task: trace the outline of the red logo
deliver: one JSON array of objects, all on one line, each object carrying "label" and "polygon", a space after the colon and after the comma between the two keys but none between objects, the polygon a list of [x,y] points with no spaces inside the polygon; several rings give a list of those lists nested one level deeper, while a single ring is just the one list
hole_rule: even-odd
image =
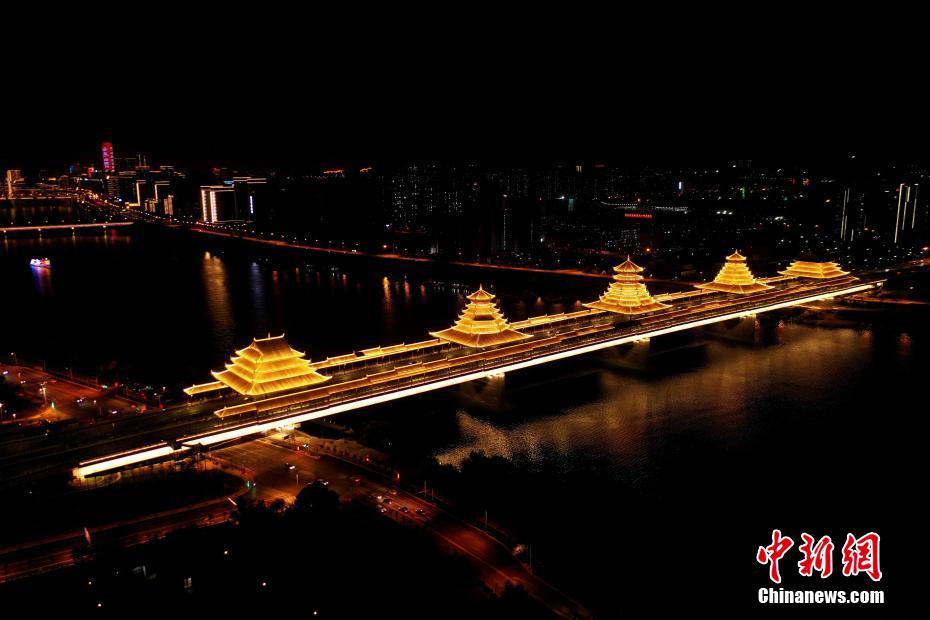
[{"label": "red logo", "polygon": [[781,583],[781,576],[779,570],[779,561],[789,549],[793,546],[794,542],[790,537],[782,537],[780,530],[774,529],[772,535],[772,543],[766,547],[759,547],[756,558],[759,563],[764,565],[769,563],[769,576],[772,581],[776,583]]},{"label": "red logo", "polygon": [[833,573],[833,563],[832,556],[834,545],[830,536],[823,536],[815,545],[813,536],[803,532],[801,536],[803,541],[799,548],[804,557],[798,563],[800,576],[812,576],[814,570],[820,572],[821,579],[828,577]]},{"label": "red logo", "polygon": [[[864,573],[877,583],[882,577],[880,566],[880,536],[873,531],[857,538],[852,532],[847,534],[845,543],[842,548],[842,576],[854,576]],[[802,543],[797,548],[803,557],[797,562],[799,575],[806,577],[813,576],[814,572],[820,573],[820,578],[826,578],[833,574],[833,554],[835,546],[830,536],[824,536],[819,539],[805,532],[801,534]],[[794,545],[793,539],[787,536],[783,536],[781,530],[775,529],[772,533],[772,542],[767,546],[758,548],[756,559],[760,564],[769,566],[769,579],[775,583],[782,583],[779,562]]]},{"label": "red logo", "polygon": [[857,539],[853,534],[849,533],[842,549],[842,559],[843,563],[842,574],[846,576],[856,575],[863,571],[874,581],[879,581],[882,576],[880,568],[879,551],[880,536],[873,531]]}]

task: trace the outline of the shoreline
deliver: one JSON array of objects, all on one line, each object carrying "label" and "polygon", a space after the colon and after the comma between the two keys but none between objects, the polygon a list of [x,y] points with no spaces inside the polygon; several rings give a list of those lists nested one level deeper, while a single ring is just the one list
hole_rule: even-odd
[{"label": "shoreline", "polygon": [[[301,244],[211,230],[194,225],[188,228],[191,232],[283,248],[293,249],[322,254],[362,257],[380,260],[413,263],[421,265],[460,267],[474,269],[489,269],[512,272],[521,272],[544,275],[559,276],[584,277],[603,280],[608,280],[612,278],[611,274],[592,273],[576,269],[552,269],[460,261],[439,261],[429,258],[404,256],[392,253],[373,253]],[[687,281],[652,278],[646,277],[645,282],[662,283],[685,287],[692,286],[697,283]]]}]

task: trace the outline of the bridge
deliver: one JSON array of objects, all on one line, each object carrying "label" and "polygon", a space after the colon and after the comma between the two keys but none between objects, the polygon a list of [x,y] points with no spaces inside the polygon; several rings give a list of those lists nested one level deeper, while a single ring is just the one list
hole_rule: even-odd
[{"label": "bridge", "polygon": [[16,187],[12,192],[7,191],[4,196],[0,197],[12,201],[34,200],[39,201],[62,200],[74,200],[80,198],[81,192],[77,190],[64,189],[48,187],[42,188],[24,188]]},{"label": "bridge", "polygon": [[25,232],[34,231],[38,232],[58,230],[71,230],[93,228],[101,228],[130,226],[134,223],[121,221],[119,222],[78,223],[70,224],[40,225],[12,226],[13,227],[0,227],[0,232],[4,233]]},{"label": "bridge", "polygon": [[876,290],[883,284],[881,280],[865,281],[843,271],[835,263],[796,261],[778,276],[756,279],[748,269],[745,258],[735,251],[712,282],[697,285],[696,290],[653,296],[646,289],[640,267],[628,260],[615,269],[614,281],[600,299],[586,304],[582,311],[533,317],[520,322],[508,322],[494,303],[494,296],[482,288],[467,297],[470,301],[453,327],[430,334],[433,339],[359,351],[314,362],[304,358],[304,354],[291,348],[282,336],[257,339],[236,354],[223,370],[212,373],[215,380],[185,389],[190,396],[209,393],[230,394],[211,415],[178,422],[173,439],[148,443],[81,462],[71,473],[79,479],[164,460],[180,458],[227,443],[308,421],[618,346],[798,305]]}]

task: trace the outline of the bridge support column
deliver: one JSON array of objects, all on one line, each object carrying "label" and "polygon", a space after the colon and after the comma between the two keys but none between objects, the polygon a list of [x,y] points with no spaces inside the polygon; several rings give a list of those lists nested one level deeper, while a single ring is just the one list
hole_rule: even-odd
[{"label": "bridge support column", "polygon": [[490,407],[498,408],[503,402],[506,379],[504,372],[480,380],[470,381],[459,386],[461,396],[481,403]]},{"label": "bridge support column", "polygon": [[610,366],[630,370],[643,371],[647,371],[651,369],[651,341],[647,339],[621,345],[607,349],[601,352],[601,357],[604,362]]},{"label": "bridge support column", "polygon": [[703,355],[705,343],[700,330],[693,329],[658,336],[611,348],[603,352],[602,359],[609,365],[624,369],[645,372],[657,371],[669,365],[678,366],[684,361],[692,359],[694,355]]},{"label": "bridge support column", "polygon": [[707,337],[722,340],[747,344],[766,344],[779,342],[782,319],[781,314],[777,313],[754,315],[711,324],[704,327],[704,332]]}]

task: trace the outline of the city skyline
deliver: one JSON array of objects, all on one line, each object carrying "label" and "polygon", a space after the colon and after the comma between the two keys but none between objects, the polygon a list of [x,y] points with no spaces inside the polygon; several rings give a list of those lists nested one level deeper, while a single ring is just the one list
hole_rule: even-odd
[{"label": "city skyline", "polygon": [[704,273],[718,254],[741,246],[754,260],[772,264],[799,256],[867,267],[902,258],[921,256],[930,240],[930,202],[923,200],[920,185],[930,180],[930,165],[867,162],[854,152],[823,166],[773,166],[751,159],[720,160],[709,166],[621,166],[602,160],[577,160],[573,163],[522,165],[489,163],[478,160],[414,160],[372,161],[335,167],[311,166],[298,173],[220,166],[188,170],[103,141],[97,155],[90,162],[74,162],[59,170],[25,174],[19,169],[7,169],[5,191],[32,186],[93,193],[144,218],[165,218],[186,225],[211,227],[218,231],[362,253],[605,272],[613,267],[607,257],[628,254],[650,258],[660,276],[688,279]]}]

